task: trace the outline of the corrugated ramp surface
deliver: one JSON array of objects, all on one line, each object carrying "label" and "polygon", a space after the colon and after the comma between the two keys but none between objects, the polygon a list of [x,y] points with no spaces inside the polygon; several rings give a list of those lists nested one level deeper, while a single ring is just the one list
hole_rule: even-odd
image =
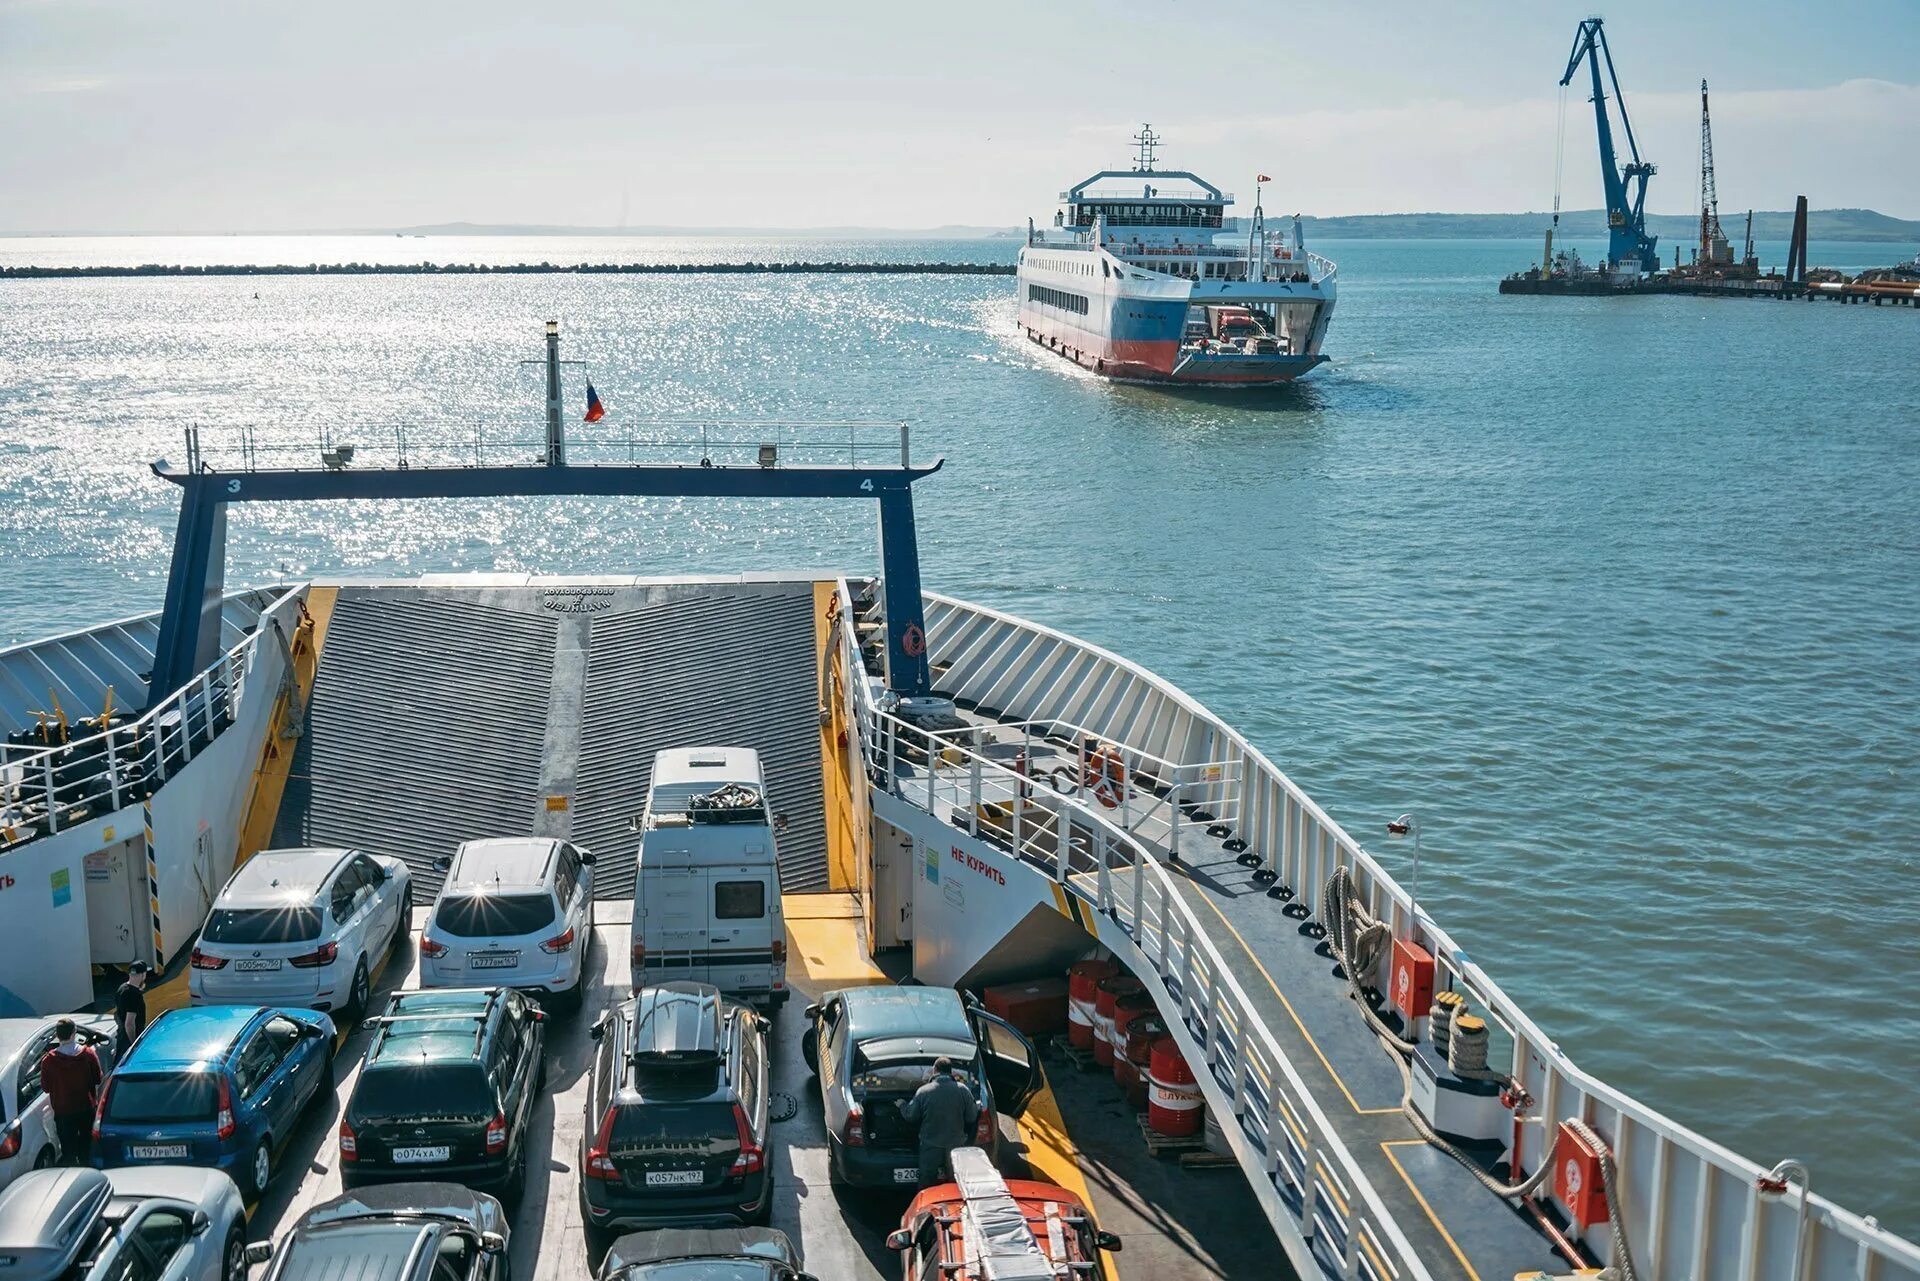
[{"label": "corrugated ramp surface", "polygon": [[631,897],[637,839],[627,826],[644,808],[653,754],[664,748],[706,745],[745,746],[760,752],[772,808],[788,816],[789,828],[778,839],[783,885],[788,892],[828,888],[817,704],[817,656],[810,583],[733,584],[718,592],[689,588],[688,594],[647,607],[595,616],[592,625],[573,837],[599,855],[595,884],[600,897]]},{"label": "corrugated ramp surface", "polygon": [[424,902],[442,882],[431,861],[465,839],[527,831],[537,806],[556,626],[549,618],[448,597],[347,590],[338,602],[274,835],[274,845],[355,845],[405,858],[416,876],[416,898]]}]

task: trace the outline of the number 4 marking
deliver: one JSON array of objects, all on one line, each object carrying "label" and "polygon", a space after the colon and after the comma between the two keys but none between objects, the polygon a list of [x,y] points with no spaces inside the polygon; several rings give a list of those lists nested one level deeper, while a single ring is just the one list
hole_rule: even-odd
[{"label": "number 4 marking", "polygon": [[860,490],[871,493],[874,489],[874,484],[871,478],[867,478],[862,480],[859,486]]}]

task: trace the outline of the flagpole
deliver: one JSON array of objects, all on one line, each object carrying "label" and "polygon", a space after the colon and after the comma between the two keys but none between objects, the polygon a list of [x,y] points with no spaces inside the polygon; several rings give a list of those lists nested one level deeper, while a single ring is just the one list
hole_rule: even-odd
[{"label": "flagpole", "polygon": [[559,346],[559,324],[557,320],[550,320],[546,323],[547,367],[547,423],[546,466],[565,466],[565,441],[562,427]]}]

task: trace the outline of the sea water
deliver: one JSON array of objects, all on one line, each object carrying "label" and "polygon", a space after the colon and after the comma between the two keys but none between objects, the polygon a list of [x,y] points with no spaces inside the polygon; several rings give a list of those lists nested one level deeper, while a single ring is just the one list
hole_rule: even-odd
[{"label": "sea water", "polygon": [[[1021,339],[1009,278],[921,276],[394,276],[0,281],[0,643],[158,608],[177,498],[146,464],[183,457],[183,429],[229,444],[243,425],[312,463],[322,438],[375,448],[537,440],[543,321],[562,322],[570,422],[590,376],[609,411],[581,440],[665,417],[906,420],[918,455],[947,465],[915,490],[926,586],[1052,624],[1151,666],[1241,728],[1386,864],[1404,873],[1410,853],[1383,825],[1405,809],[1422,818],[1421,901],[1586,1069],[1762,1164],[1790,1155],[1811,1163],[1819,1190],[1912,1235],[1920,1224],[1920,318],[1914,309],[1673,297],[1620,299],[1499,297],[1496,278],[1538,257],[1532,242],[1355,242],[1312,245],[1341,264],[1328,367],[1281,391],[1179,393],[1101,382]],[[566,499],[236,509],[229,543],[230,583],[322,572],[387,576],[442,570],[657,573],[876,567],[872,513],[844,505]],[[0,242],[0,262],[1012,260],[1015,242],[219,238]],[[1907,256],[1915,246],[1815,245],[1812,261],[1855,268]]]}]

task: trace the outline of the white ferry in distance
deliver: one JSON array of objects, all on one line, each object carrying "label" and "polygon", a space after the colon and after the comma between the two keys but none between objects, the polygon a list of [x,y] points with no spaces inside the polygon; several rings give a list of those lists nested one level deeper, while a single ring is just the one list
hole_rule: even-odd
[{"label": "white ferry in distance", "polygon": [[1029,339],[1103,376],[1124,380],[1208,384],[1272,384],[1294,380],[1328,359],[1321,351],[1336,299],[1335,263],[1305,250],[1297,216],[1289,234],[1270,235],[1258,197],[1248,226],[1237,230],[1225,214],[1234,197],[1190,172],[1155,169],[1158,137],[1147,124],[1134,138],[1138,150],[1132,171],[1102,170],[1064,192],[1050,228],[1029,227],[1017,270],[1020,326]]}]

